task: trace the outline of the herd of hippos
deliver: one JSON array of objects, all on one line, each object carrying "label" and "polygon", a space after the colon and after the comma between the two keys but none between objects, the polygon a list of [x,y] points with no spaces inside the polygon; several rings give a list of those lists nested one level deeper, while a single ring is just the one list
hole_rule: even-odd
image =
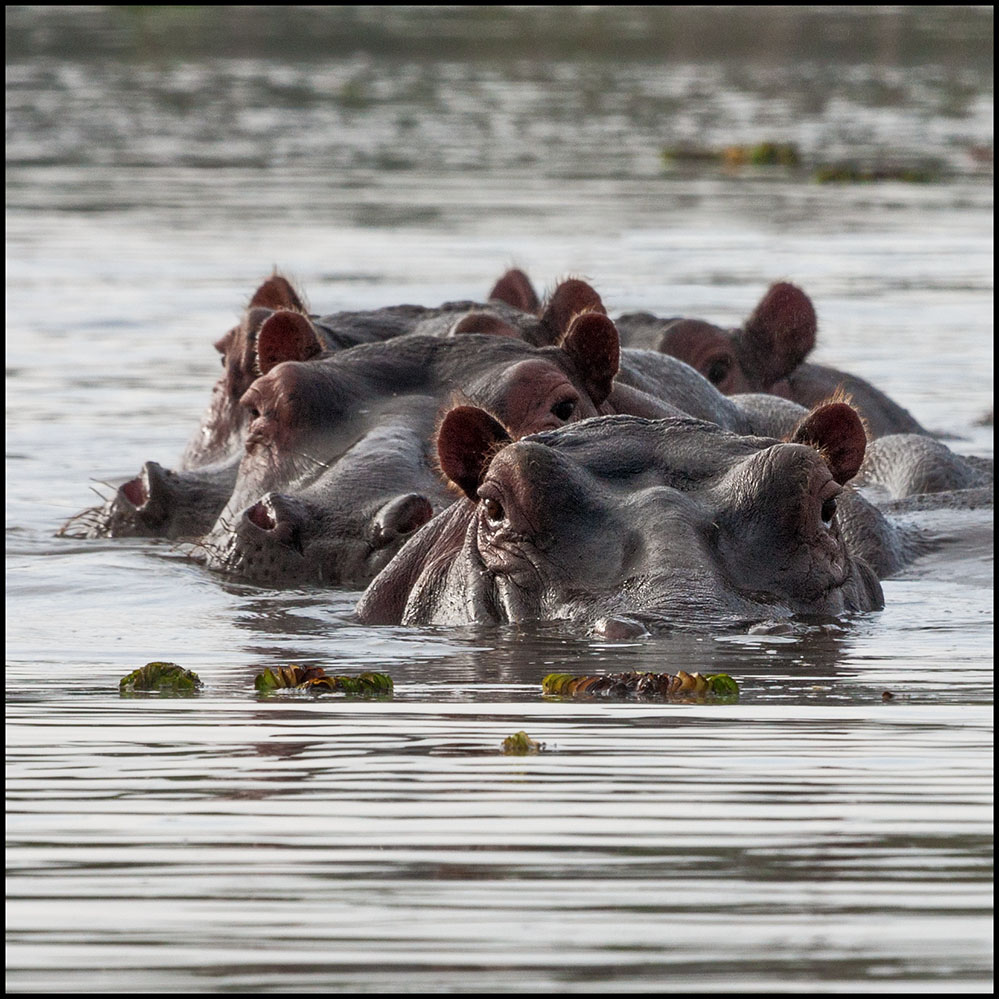
[{"label": "herd of hippos", "polygon": [[926,549],[927,538],[904,514],[916,509],[992,506],[992,460],[958,456],[872,385],[847,373],[805,361],[816,343],[817,317],[808,295],[790,283],[773,284],[740,328],[726,330],[701,320],[634,313],[611,321],[596,290],[580,279],[561,282],[543,303],[522,271],[510,270],[482,303],[461,300],[434,308],[406,305],[316,317],[287,279],[275,273],[256,290],[239,323],[216,343],[223,369],[201,424],[175,471],[149,461],[104,504],[73,517],[60,532],[75,537],[147,536],[183,540],[214,570],[263,586],[331,585],[364,590],[356,616],[367,624],[465,624],[561,620],[613,639],[660,629],[762,626],[804,614],[834,615],[883,607],[882,580]]}]

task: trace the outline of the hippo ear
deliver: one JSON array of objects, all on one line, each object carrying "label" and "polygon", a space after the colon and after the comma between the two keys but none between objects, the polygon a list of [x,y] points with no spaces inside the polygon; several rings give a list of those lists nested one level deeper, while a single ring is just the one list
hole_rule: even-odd
[{"label": "hippo ear", "polygon": [[765,391],[769,386],[783,378],[800,365],[815,346],[817,326],[816,314],[810,298],[800,289],[790,283],[780,282],[771,286],[745,323],[740,340],[740,359],[746,371],[757,375],[761,381],[760,389]]},{"label": "hippo ear", "polygon": [[272,277],[263,282],[255,292],[249,304],[249,308],[259,306],[274,310],[287,309],[303,312],[307,311],[305,305],[290,283],[283,277],[275,273]]},{"label": "hippo ear", "polygon": [[467,334],[481,334],[516,338],[520,337],[519,331],[498,317],[490,313],[478,311],[471,311],[456,321],[447,335],[452,336]]},{"label": "hippo ear", "polygon": [[572,360],[595,407],[599,407],[610,395],[620,362],[620,348],[618,331],[613,322],[603,313],[590,312],[574,317],[560,345]]},{"label": "hippo ear", "polygon": [[504,274],[494,286],[488,296],[490,300],[500,301],[526,313],[537,314],[540,308],[540,300],[527,275],[519,269],[511,269]]},{"label": "hippo ear", "polygon": [[312,324],[301,312],[279,311],[268,317],[261,326],[256,338],[257,367],[261,375],[265,374],[276,365],[285,361],[306,361],[320,354],[322,348]]},{"label": "hippo ear", "polygon": [[[587,283],[578,279],[570,279],[560,283],[552,294],[547,303],[541,318],[541,323],[548,335],[547,344],[556,344],[567,332],[574,316],[583,313],[593,312],[606,315],[606,310],[597,292]],[[540,342],[539,346],[546,345]]]},{"label": "hippo ear", "polygon": [[863,460],[866,447],[866,434],[860,417],[851,406],[843,402],[834,402],[817,407],[801,420],[788,439],[792,443],[804,444],[817,448],[822,454],[830,468],[836,482],[843,485],[855,476]]},{"label": "hippo ear", "polygon": [[460,406],[450,410],[445,416],[438,431],[437,446],[440,467],[449,480],[455,483],[471,499],[477,503],[477,492],[490,461],[498,447],[511,442],[511,437],[500,423],[484,410],[470,406]]}]

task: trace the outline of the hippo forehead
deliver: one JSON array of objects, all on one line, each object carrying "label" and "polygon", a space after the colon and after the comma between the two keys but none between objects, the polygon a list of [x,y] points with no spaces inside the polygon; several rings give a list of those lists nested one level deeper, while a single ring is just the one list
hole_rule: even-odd
[{"label": "hippo forehead", "polygon": [[590,474],[612,486],[617,482],[624,488],[634,487],[635,480],[651,478],[657,483],[683,491],[690,491],[709,484],[745,458],[778,442],[770,439],[734,435],[711,423],[683,418],[652,420],[629,416],[613,416],[588,420],[553,431],[533,435],[524,440],[548,446]]}]

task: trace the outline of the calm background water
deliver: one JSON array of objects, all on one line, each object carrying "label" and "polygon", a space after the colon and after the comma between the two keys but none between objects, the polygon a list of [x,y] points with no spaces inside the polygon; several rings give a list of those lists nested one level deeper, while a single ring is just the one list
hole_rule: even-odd
[{"label": "calm background water", "polygon": [[[496,630],[361,628],[350,619],[356,592],[259,589],[211,576],[171,543],[54,539],[59,523],[93,501],[87,484],[131,477],[146,459],[175,462],[206,403],[219,363],[211,345],[275,264],[300,282],[317,312],[484,295],[505,267],[519,264],[543,287],[570,273],[590,278],[609,306],[738,322],[774,279],[793,279],[814,296],[821,326],[817,358],[869,378],[967,453],[992,455],[993,429],[977,422],[992,406],[992,9],[420,8],[7,8],[7,988],[16,991],[992,991],[992,516],[944,517],[955,544],[885,584],[887,609],[791,636],[683,635],[612,645],[550,627]],[[538,688],[545,672],[680,668],[731,672],[743,689],[736,707],[543,702]],[[261,667],[290,662],[390,672],[397,686],[393,701],[256,700],[251,682]],[[805,164],[798,170],[663,164],[661,148],[762,142],[795,141]],[[181,701],[119,699],[117,679],[154,658],[176,661],[202,675],[203,696]],[[812,184],[812,166],[840,162],[930,168],[934,183]],[[522,728],[546,746],[536,758],[503,757],[502,738]]]}]

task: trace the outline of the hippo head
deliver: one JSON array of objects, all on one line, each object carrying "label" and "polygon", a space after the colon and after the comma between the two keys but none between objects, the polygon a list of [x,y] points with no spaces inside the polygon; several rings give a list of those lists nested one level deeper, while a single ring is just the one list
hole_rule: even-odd
[{"label": "hippo head", "polygon": [[241,401],[249,420],[244,455],[233,492],[202,547],[211,568],[263,585],[333,584],[363,586],[384,566],[406,538],[451,499],[432,469],[429,450],[438,403],[433,397],[406,395],[376,396],[363,381],[346,377],[335,366],[286,361],[252,383]]},{"label": "hippo head", "polygon": [[271,340],[286,340],[287,344],[269,361],[271,366],[281,360],[305,360],[318,354],[321,349],[305,313],[305,305],[287,280],[276,273],[258,287],[238,324],[217,341],[214,346],[221,356],[222,372],[213,389],[211,402],[202,419],[200,428],[189,444],[182,459],[183,467],[194,467],[216,462],[240,451],[246,424],[245,412],[238,403],[250,385],[262,372],[258,358],[258,339],[268,320],[277,315],[276,326],[295,326],[295,333],[275,336]]},{"label": "hippo head", "polygon": [[741,329],[727,331],[710,323],[694,319],[678,319],[667,321],[657,348],[688,363],[726,395],[749,392],[766,392],[788,396],[785,378],[801,364],[815,346],[817,324],[815,311],[810,299],[802,290],[787,282],[779,282],[770,287]]},{"label": "hippo head", "polygon": [[147,461],[139,474],[120,485],[102,506],[89,509],[68,521],[60,530],[59,535],[74,537],[159,537],[171,539],[196,538],[211,528],[231,492],[238,462],[235,457],[219,463],[181,471],[168,470],[155,461]]},{"label": "hippo head", "polygon": [[588,624],[621,620],[657,626],[708,627],[797,614],[836,614],[882,607],[881,589],[870,567],[847,551],[836,524],[836,498],[860,465],[866,444],[862,424],[847,404],[835,403],[811,412],[786,441],[733,435],[712,424],[684,418],[653,420],[624,416],[604,417],[514,441],[485,413],[470,407],[455,408],[442,422],[438,437],[439,463],[465,498],[424,527],[370,586],[358,607],[360,620],[371,623],[445,624],[563,619]]}]

